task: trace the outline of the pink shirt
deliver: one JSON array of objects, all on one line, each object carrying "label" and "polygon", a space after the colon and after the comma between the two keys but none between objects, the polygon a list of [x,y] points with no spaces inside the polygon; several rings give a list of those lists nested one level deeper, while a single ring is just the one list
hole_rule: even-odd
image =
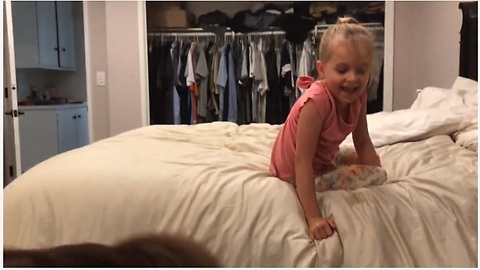
[{"label": "pink shirt", "polygon": [[297,83],[301,89],[308,89],[297,101],[292,108],[283,127],[277,137],[272,149],[270,168],[270,173],[274,176],[284,180],[294,180],[295,176],[295,153],[297,128],[299,116],[301,109],[308,99],[312,100],[315,107],[323,121],[322,129],[319,136],[317,146],[312,165],[315,172],[320,172],[327,165],[334,165],[334,155],[339,151],[339,146],[354,129],[356,126],[362,106],[366,106],[366,90],[357,100],[350,104],[348,119],[346,123],[338,113],[333,96],[323,80],[315,81],[310,77],[303,76],[299,78]]}]

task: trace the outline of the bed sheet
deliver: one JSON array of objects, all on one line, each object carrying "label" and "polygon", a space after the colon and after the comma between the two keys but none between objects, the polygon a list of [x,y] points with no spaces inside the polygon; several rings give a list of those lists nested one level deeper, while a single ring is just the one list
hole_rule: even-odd
[{"label": "bed sheet", "polygon": [[109,244],[132,235],[150,232],[167,232],[187,234],[202,243],[218,257],[225,266],[315,266],[318,260],[314,243],[309,240],[301,209],[294,191],[288,184],[269,176],[266,167],[270,145],[263,141],[272,141],[278,129],[263,126],[241,133],[235,124],[215,123],[195,126],[152,126],[125,133],[52,158],[32,168],[4,190],[4,246],[28,248],[91,241]]},{"label": "bed sheet", "polygon": [[454,144],[449,136],[435,136],[425,140],[386,146],[377,149],[382,159],[382,164],[389,174],[389,180],[381,186],[358,190],[354,192],[343,191],[324,193],[319,202],[324,205],[324,213],[334,215],[338,229],[338,235],[318,244],[320,258],[330,258],[332,261],[321,261],[321,266],[368,267],[477,267],[478,252],[477,245],[478,238],[477,225],[478,160],[476,154]]},{"label": "bed sheet", "polygon": [[[302,209],[291,185],[268,175],[271,148],[281,126],[258,124],[242,126],[223,122],[190,126],[150,126],[127,132],[54,157],[32,168],[4,189],[4,247],[32,248],[90,241],[109,244],[132,235],[150,232],[181,232],[203,243],[228,267],[313,267],[324,266],[383,267],[388,266],[459,267],[464,266],[477,267],[477,223],[478,159],[476,154],[454,143],[451,135],[469,126],[477,115],[477,108],[453,101],[466,100],[451,96],[431,106],[419,101],[414,109],[368,115],[369,132],[390,178],[385,185],[352,191],[332,191],[317,195],[323,214],[335,216],[338,232],[330,238],[316,243],[309,240]],[[342,146],[352,146],[352,141],[349,136]]]},{"label": "bed sheet", "polygon": [[131,235],[146,232],[182,232],[205,244],[226,266],[237,267],[398,266],[477,266],[477,159],[473,153],[455,145],[448,135],[434,136],[425,140],[382,147],[378,150],[391,179],[383,186],[359,190],[326,192],[318,197],[323,214],[333,214],[338,226],[338,233],[325,241],[313,243],[309,240],[302,210],[292,186],[268,175],[269,153],[280,126],[259,125],[237,126],[226,122],[192,126],[152,126],[128,132],[52,158],[31,169],[4,190],[4,246],[30,248],[88,241],[111,243]]}]

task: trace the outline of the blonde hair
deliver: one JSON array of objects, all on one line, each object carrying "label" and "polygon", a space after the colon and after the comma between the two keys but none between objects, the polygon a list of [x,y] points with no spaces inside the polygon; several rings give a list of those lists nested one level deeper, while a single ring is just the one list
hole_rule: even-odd
[{"label": "blonde hair", "polygon": [[332,45],[333,39],[339,35],[346,39],[346,40],[350,41],[356,52],[358,52],[358,47],[359,43],[367,44],[371,55],[371,63],[373,67],[374,49],[374,40],[372,35],[369,30],[360,24],[356,19],[349,17],[342,17],[337,20],[336,24],[329,27],[322,36],[319,47],[319,57],[320,61],[324,62],[328,61],[331,55]]}]

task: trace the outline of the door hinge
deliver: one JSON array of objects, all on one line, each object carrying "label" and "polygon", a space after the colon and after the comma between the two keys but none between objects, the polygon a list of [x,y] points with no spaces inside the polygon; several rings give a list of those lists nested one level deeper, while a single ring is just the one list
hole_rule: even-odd
[{"label": "door hinge", "polygon": [[11,178],[12,176],[13,178],[14,174],[13,166],[9,166],[9,172]]},{"label": "door hinge", "polygon": [[[4,90],[4,94],[5,98],[8,98],[9,97],[8,93],[9,91],[8,87],[5,87]],[[16,90],[15,84],[14,86],[13,84],[11,88],[13,92],[15,90]]]}]

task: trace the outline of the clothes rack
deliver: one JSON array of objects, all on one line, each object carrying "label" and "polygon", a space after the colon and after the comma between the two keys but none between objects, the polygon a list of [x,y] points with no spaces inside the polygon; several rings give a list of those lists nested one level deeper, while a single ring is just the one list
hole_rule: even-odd
[{"label": "clothes rack", "polygon": [[[208,32],[200,28],[154,28],[149,30],[148,36],[153,37],[190,37],[194,36],[211,37],[217,37],[221,36],[212,32]],[[270,30],[258,31],[246,33],[236,33],[232,31],[228,28],[226,28],[226,32],[222,36],[237,37],[246,36],[257,36],[280,35],[286,35],[285,31],[281,30],[278,28],[273,28]],[[380,32],[383,35],[384,28],[381,23],[366,23],[361,25],[364,26],[377,36]],[[310,35],[314,37],[319,37],[327,30],[330,25],[316,25],[314,30],[310,31]]]},{"label": "clothes rack", "polygon": [[[172,37],[181,36],[220,36],[212,32],[207,32],[200,28],[182,28],[176,29],[169,28],[165,29],[159,29],[148,32],[148,36],[174,36]],[[227,29],[223,36],[247,36],[270,35],[285,35],[285,32],[281,30],[261,31],[257,32],[245,33],[236,33]]]},{"label": "clothes rack", "polygon": [[[304,90],[297,87],[296,80],[299,76],[307,75],[317,78],[315,64],[317,51],[314,44],[319,40],[329,25],[319,25],[312,30],[303,44],[297,44],[286,40],[286,33],[278,29],[245,33],[235,33],[229,29],[222,35],[205,31],[201,28],[188,28],[150,29],[148,35],[150,118],[151,124],[192,124],[216,121],[228,121],[240,124],[259,123],[280,124],[284,122],[292,106]],[[375,23],[363,24],[377,38],[383,40],[383,25]],[[376,99],[379,74],[372,79],[376,84],[371,87]],[[378,54],[383,56],[383,43],[378,50]]]}]

